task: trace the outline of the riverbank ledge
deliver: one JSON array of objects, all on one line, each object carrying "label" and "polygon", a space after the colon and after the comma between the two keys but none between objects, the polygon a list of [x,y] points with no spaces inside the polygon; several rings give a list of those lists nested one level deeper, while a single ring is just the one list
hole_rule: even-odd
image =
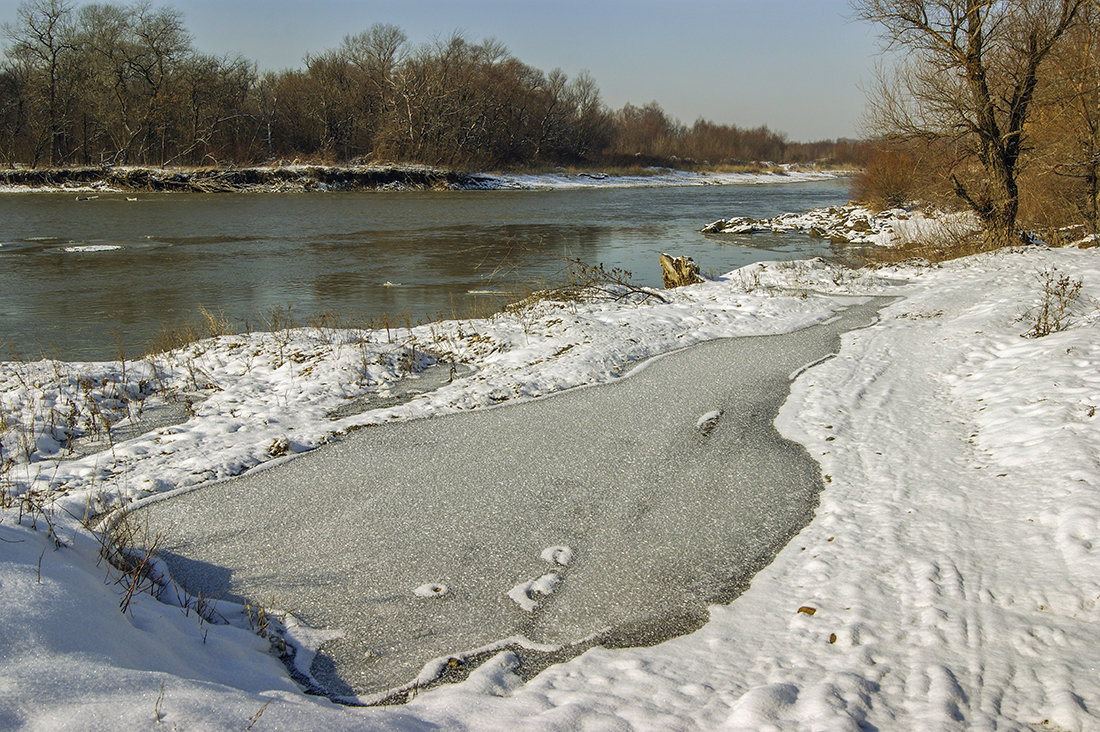
[{"label": "riverbank ledge", "polygon": [[218,168],[161,168],[126,166],[93,166],[58,168],[14,168],[0,171],[0,192],[41,192],[64,191],[77,193],[122,192],[266,193],[327,191],[573,189],[609,187],[653,187],[810,182],[842,177],[846,171],[807,169],[791,166],[756,172],[701,172],[659,168],[639,168],[637,172],[609,174],[597,171],[520,173],[474,173],[408,164],[338,166],[288,165]]},{"label": "riverbank ledge", "polygon": [[237,168],[155,168],[120,166],[96,166],[39,169],[19,168],[0,171],[0,186],[23,190],[119,191],[216,193],[223,192],[303,192],[307,191],[469,189],[497,187],[495,177],[414,165],[358,166],[292,166],[264,166]]}]

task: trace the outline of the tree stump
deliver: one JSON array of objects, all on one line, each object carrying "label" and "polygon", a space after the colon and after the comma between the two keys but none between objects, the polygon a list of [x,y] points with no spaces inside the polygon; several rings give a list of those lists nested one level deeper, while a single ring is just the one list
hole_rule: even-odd
[{"label": "tree stump", "polygon": [[663,252],[660,256],[660,262],[663,272],[663,281],[665,289],[670,289],[702,282],[699,268],[690,257],[683,256],[676,258]]}]

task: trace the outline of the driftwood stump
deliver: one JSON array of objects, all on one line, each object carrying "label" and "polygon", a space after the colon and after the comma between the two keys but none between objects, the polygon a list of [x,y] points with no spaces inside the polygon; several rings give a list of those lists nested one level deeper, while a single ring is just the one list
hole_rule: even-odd
[{"label": "driftwood stump", "polygon": [[670,289],[702,282],[699,268],[690,257],[683,256],[676,258],[663,252],[660,256],[660,262],[663,272],[663,281],[665,289]]}]

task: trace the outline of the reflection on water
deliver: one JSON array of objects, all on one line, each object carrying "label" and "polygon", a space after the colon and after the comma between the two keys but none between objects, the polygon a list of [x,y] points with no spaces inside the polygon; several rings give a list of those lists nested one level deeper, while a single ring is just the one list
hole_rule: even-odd
[{"label": "reflection on water", "polygon": [[0,342],[14,343],[13,353],[33,359],[43,354],[71,359],[104,359],[139,355],[161,325],[193,319],[201,306],[241,324],[262,322],[263,313],[287,305],[299,321],[329,310],[356,321],[405,312],[413,320],[460,314],[487,299],[473,292],[510,292],[561,277],[567,257],[629,270],[640,283],[660,286],[659,252],[692,255],[705,272],[722,273],[755,261],[830,255],[829,243],[796,235],[755,235],[749,238],[703,236],[698,230],[712,220],[738,215],[762,217],[840,203],[847,200],[846,181],[801,184],[565,191],[504,191],[224,195],[161,194],[130,202],[121,193],[79,203],[66,194],[2,194],[0,204]]}]

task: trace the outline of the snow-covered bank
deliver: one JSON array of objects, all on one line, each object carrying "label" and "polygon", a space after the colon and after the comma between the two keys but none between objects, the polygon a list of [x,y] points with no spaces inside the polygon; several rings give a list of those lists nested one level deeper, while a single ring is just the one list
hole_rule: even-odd
[{"label": "snow-covered bank", "polygon": [[17,169],[0,171],[0,193],[61,191],[73,193],[139,191],[168,191],[202,193],[246,192],[250,193],[376,190],[428,190],[574,189],[583,188],[693,186],[802,182],[836,178],[844,173],[835,171],[804,170],[783,165],[772,172],[719,173],[693,172],[668,169],[649,169],[637,175],[617,175],[598,172],[513,174],[460,172],[419,165],[318,166],[289,165],[220,169],[188,168],[146,168],[127,166],[109,166],[63,169]]},{"label": "snow-covered bank", "polygon": [[885,246],[896,246],[918,241],[947,241],[967,236],[977,231],[979,226],[976,216],[971,213],[950,213],[939,211],[912,210],[900,208],[877,212],[861,205],[850,205],[816,209],[802,213],[789,213],[766,219],[739,217],[717,220],[703,227],[702,232],[714,234],[749,234],[761,232],[799,232],[840,243]]},{"label": "snow-covered bank", "polygon": [[612,175],[600,173],[546,173],[517,175],[507,174],[495,175],[487,185],[503,188],[536,189],[578,189],[604,187],[647,187],[732,185],[793,183],[835,179],[842,176],[844,172],[825,170],[807,170],[786,166],[759,172],[697,172],[668,169],[652,169],[641,175]]},{"label": "snow-covered bank", "polygon": [[[5,363],[4,419],[23,430],[3,445],[12,478],[29,487],[52,483],[69,491],[54,516],[66,548],[54,550],[44,531],[17,525],[14,508],[0,515],[0,688],[0,727],[108,729],[170,723],[185,729],[289,728],[374,729],[474,728],[735,729],[831,729],[1100,728],[1100,610],[1100,424],[1100,356],[1095,305],[1086,299],[1063,332],[1030,341],[1020,316],[1040,299],[1035,273],[1053,266],[1083,282],[1086,298],[1100,297],[1098,252],[1028,248],[982,255],[933,267],[894,267],[856,274],[817,262],[752,265],[721,280],[676,292],[671,303],[538,304],[492,320],[438,325],[394,337],[298,331],[202,343],[150,365]],[[346,709],[294,692],[272,659],[232,628],[203,626],[146,596],[135,597],[127,614],[118,611],[121,592],[95,564],[95,546],[61,508],[81,515],[86,504],[202,480],[323,439],[326,430],[536,396],[573,385],[610,379],[639,358],[705,338],[786,330],[826,318],[836,304],[821,292],[901,294],[877,326],[847,335],[840,355],[801,374],[779,419],[781,432],[803,443],[821,465],[827,483],[816,518],[732,605],[716,608],[702,630],[651,648],[591,651],[519,687],[514,655],[498,655],[460,685],[431,690],[400,709]],[[84,404],[120,411],[165,394],[192,400],[179,423],[60,464],[17,457],[21,444],[40,459],[53,448],[44,429],[50,409],[84,418]],[[478,371],[405,404],[329,422],[328,415],[363,398],[391,395],[429,346],[470,362]],[[77,617],[95,625],[94,636],[81,632]]]},{"label": "snow-covered bank", "polygon": [[[94,512],[153,493],[235,475],[273,457],[309,449],[348,429],[537,397],[581,385],[612,380],[646,357],[716,337],[787,332],[827,319],[842,304],[824,295],[809,296],[812,288],[842,293],[887,291],[891,287],[873,272],[839,272],[818,261],[762,265],[737,272],[734,287],[728,279],[665,293],[667,304],[638,293],[624,299],[583,303],[534,300],[487,319],[452,321],[386,331],[306,329],[228,336],[197,342],[177,351],[127,363],[6,362],[0,365],[0,416],[9,427],[2,436],[4,453],[10,461],[6,477],[20,490],[51,490],[72,512]],[[781,296],[787,287],[798,287],[803,298]],[[456,376],[474,371],[449,383],[453,364]],[[417,395],[424,383],[434,390]],[[741,280],[752,272],[753,283]]]}]

